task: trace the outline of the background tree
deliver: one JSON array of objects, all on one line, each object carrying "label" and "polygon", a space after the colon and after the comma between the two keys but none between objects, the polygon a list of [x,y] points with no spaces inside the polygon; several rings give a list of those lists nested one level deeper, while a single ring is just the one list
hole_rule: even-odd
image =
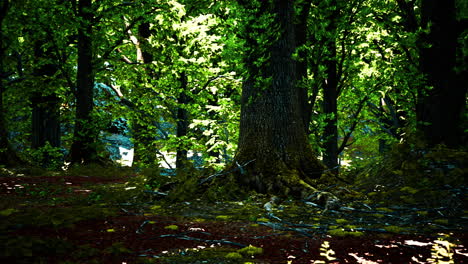
[{"label": "background tree", "polygon": [[[422,71],[425,75],[427,82],[425,87],[419,90],[417,116],[419,128],[429,145],[444,144],[451,147],[459,146],[463,141],[463,132],[462,123],[466,109],[466,99],[468,88],[466,76],[467,72],[465,56],[458,45],[458,40],[463,32],[461,21],[457,23],[456,1],[423,0],[421,4],[421,26],[423,31],[421,35],[420,66]],[[457,53],[460,58],[457,62]]]},{"label": "background tree", "polygon": [[92,116],[93,104],[93,93],[95,79],[94,75],[93,58],[93,44],[92,40],[93,34],[93,26],[94,18],[92,0],[78,0],[77,7],[77,16],[80,20],[78,31],[78,52],[76,98],[76,119],[74,131],[74,141],[71,147],[70,156],[72,163],[88,163],[98,161],[96,146],[97,134]]},{"label": "background tree", "polygon": [[8,36],[4,35],[3,24],[8,13],[10,6],[9,0],[2,0],[0,3],[0,164],[8,166],[15,166],[19,164],[20,160],[11,146],[8,140],[8,129],[6,126],[6,120],[4,115],[5,111],[3,102],[5,102],[3,98],[5,89],[4,85],[4,81],[9,77],[9,72],[7,72],[4,66],[4,62],[6,61],[6,48],[8,44],[6,42],[7,37]]}]

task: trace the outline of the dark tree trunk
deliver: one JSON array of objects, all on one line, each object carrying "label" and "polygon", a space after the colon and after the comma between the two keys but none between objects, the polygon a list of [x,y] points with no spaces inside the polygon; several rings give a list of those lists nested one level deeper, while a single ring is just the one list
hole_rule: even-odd
[{"label": "dark tree trunk", "polygon": [[330,2],[330,6],[334,6],[335,8],[328,17],[327,21],[328,23],[326,30],[330,37],[327,41],[327,47],[328,53],[324,63],[325,64],[327,77],[322,85],[324,94],[323,105],[324,114],[327,116],[324,131],[324,149],[323,161],[325,165],[335,173],[338,173],[338,140],[337,117],[338,81],[337,70],[336,47],[337,21],[339,11],[335,0]]},{"label": "dark tree trunk", "polygon": [[[308,55],[305,48],[304,50],[303,48],[298,50],[298,59],[296,62],[296,66],[297,80],[296,84],[299,90],[299,96],[300,104],[303,120],[304,127],[307,134],[309,134],[309,126],[311,121],[312,109],[313,105],[310,101],[309,94],[309,88],[306,81],[308,77],[307,73],[308,71]],[[306,1],[302,5],[301,11],[298,16],[298,22],[295,29],[296,39],[296,46],[300,48],[300,47],[304,47],[307,43],[308,35],[307,28],[307,22],[309,15],[311,4]]]},{"label": "dark tree trunk", "polygon": [[90,163],[98,161],[97,150],[96,148],[97,134],[96,124],[93,122],[91,114],[93,109],[93,90],[94,84],[93,61],[92,34],[93,21],[92,4],[92,0],[79,0],[78,5],[78,15],[81,20],[80,26],[78,32],[78,61],[77,80],[76,103],[76,118],[74,136],[74,141],[71,148],[71,163]]},{"label": "dark tree trunk", "polygon": [[[177,99],[178,106],[177,109],[177,122],[176,135],[178,139],[183,138],[187,136],[189,126],[188,113],[186,108],[190,98],[188,97],[187,92],[187,76],[183,72],[180,78],[180,86],[181,91]],[[186,144],[181,144],[179,143],[177,148],[176,157],[176,166],[177,170],[183,169],[186,167],[188,160],[188,152]]]},{"label": "dark tree trunk", "polygon": [[[279,35],[264,47],[259,47],[256,41],[255,34],[269,34],[265,32],[261,32],[251,24],[247,26],[246,35],[248,53],[246,57],[246,65],[249,73],[243,85],[241,108],[240,136],[235,161],[241,166],[249,162],[239,173],[239,181],[244,185],[261,192],[285,194],[303,195],[313,188],[307,183],[309,179],[320,177],[324,167],[316,158],[309,144],[304,125],[299,96],[299,89],[296,89],[296,62],[291,58],[296,48],[294,1],[286,0],[262,1],[261,12],[274,13],[273,25]],[[258,59],[266,56],[269,60],[261,64],[255,63]],[[260,13],[257,17],[265,14]]]},{"label": "dark tree trunk", "polygon": [[463,137],[462,122],[465,109],[466,98],[468,85],[461,76],[467,73],[457,74],[455,69],[457,65],[457,41],[455,0],[422,0],[421,12],[422,16],[421,20],[423,28],[430,26],[430,33],[423,35],[422,40],[423,44],[420,53],[420,65],[423,73],[426,75],[427,85],[432,87],[432,89],[421,89],[419,93],[417,113],[418,128],[421,132],[430,146],[443,143],[451,147],[456,147],[462,145]]},{"label": "dark tree trunk", "polygon": [[45,43],[42,39],[36,42],[34,50],[35,59],[40,66],[34,70],[34,75],[41,80],[41,84],[40,91],[34,92],[31,98],[32,108],[32,137],[31,148],[36,149],[45,146],[47,142],[53,147],[60,147],[60,105],[59,107],[60,100],[55,93],[47,94],[43,91],[51,90],[47,88],[54,84],[52,79],[59,69],[58,65],[51,63],[44,64],[41,62],[49,60],[54,57],[54,55],[49,48],[44,49],[43,46]]},{"label": "dark tree trunk", "polygon": [[32,99],[32,143],[31,147],[35,149],[45,146],[47,142],[53,147],[60,147],[60,127],[59,116],[60,118],[59,104],[60,100],[56,95],[44,96],[40,94],[36,94]]},{"label": "dark tree trunk", "polygon": [[[2,37],[0,35],[0,164],[9,167],[13,167],[22,164],[20,160],[13,149],[9,143],[8,138],[8,130],[6,124],[5,112],[3,102],[3,98],[5,90],[4,84],[4,80],[7,76],[4,68],[5,52],[5,44]],[[3,22],[6,16],[9,9],[9,0],[0,0],[0,32],[2,32],[2,28]]]}]

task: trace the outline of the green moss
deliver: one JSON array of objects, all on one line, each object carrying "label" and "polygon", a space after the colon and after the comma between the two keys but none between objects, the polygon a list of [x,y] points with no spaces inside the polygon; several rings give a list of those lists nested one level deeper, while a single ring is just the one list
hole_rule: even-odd
[{"label": "green moss", "polygon": [[239,253],[235,252],[231,252],[231,253],[226,254],[225,258],[232,259],[241,259],[244,257]]},{"label": "green moss", "polygon": [[344,219],[337,219],[335,220],[337,224],[343,224],[348,222],[348,220]]},{"label": "green moss", "polygon": [[447,225],[449,223],[448,219],[435,219],[434,222],[438,224],[443,224]]},{"label": "green moss", "polygon": [[412,194],[414,194],[418,192],[418,190],[408,186],[404,186],[406,187],[402,187],[400,190],[403,192],[406,192]]},{"label": "green moss", "polygon": [[240,249],[236,251],[244,256],[251,256],[258,255],[263,253],[263,248],[256,247],[251,245],[247,246],[249,247],[245,247],[241,249]]},{"label": "green moss", "polygon": [[364,233],[363,232],[355,231],[347,231],[343,229],[332,229],[333,230],[329,230],[327,233],[332,236],[344,237],[348,236],[359,237],[364,235]]},{"label": "green moss", "polygon": [[427,216],[428,215],[428,211],[416,211],[417,214],[421,216]]},{"label": "green moss", "polygon": [[166,226],[163,228],[170,230],[177,230],[180,228],[176,225],[168,225],[170,226]]},{"label": "green moss", "polygon": [[217,218],[215,219],[219,220],[223,220],[224,221],[230,219],[230,216],[224,215],[219,215],[215,217]]},{"label": "green moss", "polygon": [[177,263],[180,264],[189,264],[198,263],[217,264],[221,263],[230,264],[244,264],[243,258],[242,254],[234,251],[230,248],[218,247],[201,249],[187,249],[182,252],[172,253],[161,257],[158,263],[171,264]]},{"label": "green moss", "polygon": [[389,232],[394,233],[401,233],[405,231],[405,228],[397,226],[385,226],[384,229]]}]

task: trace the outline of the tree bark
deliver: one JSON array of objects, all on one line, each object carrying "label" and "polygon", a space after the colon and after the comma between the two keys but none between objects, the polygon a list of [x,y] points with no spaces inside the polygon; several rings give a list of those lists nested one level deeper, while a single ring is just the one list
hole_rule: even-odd
[{"label": "tree bark", "polygon": [[430,32],[422,37],[422,46],[420,52],[420,67],[426,78],[427,84],[432,89],[420,89],[419,93],[417,114],[418,128],[422,133],[425,139],[430,146],[441,144],[445,144],[451,147],[458,147],[463,141],[463,133],[462,126],[463,114],[466,109],[466,100],[468,84],[463,79],[462,74],[466,74],[466,70],[461,74],[456,72],[457,60],[457,31],[455,30],[457,25],[456,16],[455,0],[423,0],[421,8],[422,17],[421,20],[423,27],[430,27]]},{"label": "tree bark", "polygon": [[[34,70],[34,75],[41,80],[42,89],[34,93],[31,98],[32,108],[32,137],[31,148],[36,149],[45,146],[47,142],[53,147],[60,147],[60,111],[59,106],[60,100],[57,95],[53,92],[48,95],[47,90],[50,90],[47,88],[54,84],[52,79],[59,69],[58,65],[52,63],[48,63],[39,67]],[[44,41],[40,40],[36,42],[34,50],[35,58],[40,66],[42,60],[50,60],[53,56],[53,54],[49,48],[44,49],[43,47]]]},{"label": "tree bark", "polygon": [[91,114],[94,106],[93,97],[94,80],[93,61],[92,34],[93,21],[92,4],[92,0],[79,0],[78,5],[78,15],[81,19],[80,26],[78,32],[78,60],[77,81],[76,104],[76,118],[74,134],[74,141],[71,148],[71,163],[90,163],[98,161],[96,146],[97,136],[97,131],[96,126],[93,122]]},{"label": "tree bark", "polygon": [[[295,18],[294,1],[286,0],[276,0],[272,1],[262,1],[262,6],[257,17],[270,13],[274,14],[273,25],[279,34],[264,47],[258,47],[255,34],[268,34],[249,24],[246,29],[248,50],[245,63],[249,73],[243,85],[241,104],[241,112],[240,135],[235,163],[241,165],[250,163],[239,171],[238,178],[240,183],[259,192],[284,194],[303,195],[312,189],[309,179],[321,177],[324,167],[316,158],[309,144],[304,125],[299,96],[299,90],[296,86],[296,62],[291,58],[296,48],[296,38],[294,24]],[[260,64],[256,61],[261,57],[269,59],[264,63]]]},{"label": "tree bark", "polygon": [[[187,136],[189,127],[188,112],[186,106],[189,102],[189,98],[187,94],[187,76],[182,72],[180,79],[181,91],[177,99],[178,106],[177,109],[177,114],[176,125],[177,123],[176,131],[176,135],[178,139],[183,138]],[[179,143],[177,147],[176,154],[176,167],[178,171],[182,170],[186,167],[188,160],[188,151],[185,145]]]},{"label": "tree bark", "polygon": [[339,11],[337,5],[336,0],[332,0],[329,5],[335,7],[335,8],[328,17],[327,21],[328,23],[326,30],[330,37],[327,41],[327,47],[328,53],[324,63],[325,64],[327,77],[322,85],[324,94],[323,105],[324,114],[327,116],[324,131],[324,136],[325,140],[324,145],[323,163],[334,173],[338,172],[338,138],[337,117],[338,113],[337,109],[338,91],[338,83],[336,49],[337,19],[338,19]]},{"label": "tree bark", "polygon": [[[299,49],[298,54],[298,59],[296,62],[296,67],[297,79],[296,84],[299,90],[299,97],[304,126],[307,134],[309,134],[309,124],[310,126],[313,105],[310,101],[309,94],[309,88],[306,83],[308,76],[308,55],[305,49]],[[311,3],[305,1],[302,5],[301,11],[298,15],[298,22],[295,27],[296,43],[297,48],[305,47],[307,43],[308,35],[307,31],[308,27],[307,22],[309,15]]]}]

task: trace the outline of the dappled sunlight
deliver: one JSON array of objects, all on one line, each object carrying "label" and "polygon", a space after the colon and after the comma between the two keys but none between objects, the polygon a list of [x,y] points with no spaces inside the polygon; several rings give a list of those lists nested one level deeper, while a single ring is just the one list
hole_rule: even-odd
[{"label": "dappled sunlight", "polygon": [[358,254],[356,253],[351,253],[347,254],[353,257],[354,259],[355,257],[356,262],[362,264],[376,264],[383,263],[383,261],[381,260],[376,262],[368,260],[362,257],[358,256]]}]

